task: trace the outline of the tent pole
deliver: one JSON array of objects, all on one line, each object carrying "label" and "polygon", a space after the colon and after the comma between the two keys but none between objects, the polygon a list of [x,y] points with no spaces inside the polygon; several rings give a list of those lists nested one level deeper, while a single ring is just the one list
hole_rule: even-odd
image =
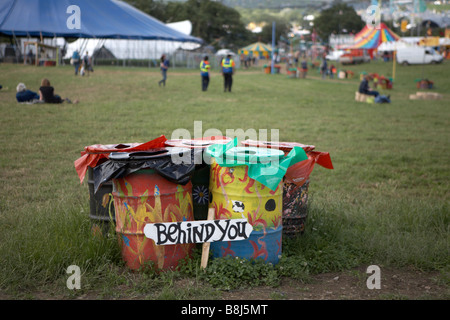
[{"label": "tent pole", "polygon": [[272,26],[272,48],[271,61],[272,59],[271,68],[271,74],[273,74],[275,73],[275,69],[274,65],[275,63],[274,59],[275,43],[275,27],[276,29],[275,21],[273,21]]},{"label": "tent pole", "polygon": [[392,79],[395,80],[396,63],[396,50],[394,50],[393,53],[393,74]]}]

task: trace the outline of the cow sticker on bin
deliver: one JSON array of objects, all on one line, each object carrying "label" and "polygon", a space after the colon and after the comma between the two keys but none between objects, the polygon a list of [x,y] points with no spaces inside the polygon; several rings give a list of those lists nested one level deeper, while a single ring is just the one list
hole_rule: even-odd
[{"label": "cow sticker on bin", "polygon": [[293,149],[287,156],[280,150],[266,148],[246,147],[238,147],[237,138],[226,145],[214,145],[207,148],[206,153],[211,157],[210,192],[210,208],[214,209],[216,219],[235,219],[244,216],[253,229],[249,238],[242,241],[219,241],[211,243],[211,249],[214,257],[232,256],[248,259],[261,259],[268,263],[274,264],[278,263],[282,245],[282,181],[287,169],[294,164],[308,159],[303,149],[298,147]]}]

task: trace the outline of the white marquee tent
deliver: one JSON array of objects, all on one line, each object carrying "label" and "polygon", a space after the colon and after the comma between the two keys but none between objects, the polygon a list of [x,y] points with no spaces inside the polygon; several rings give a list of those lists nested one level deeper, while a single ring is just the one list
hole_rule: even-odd
[{"label": "white marquee tent", "polygon": [[[170,54],[178,49],[191,50],[198,48],[201,45],[197,43],[160,40],[138,40],[116,39],[81,39],[81,38],[67,45],[65,59],[70,58],[75,50],[78,50],[82,57],[88,51],[91,56],[98,48],[99,50],[102,46],[109,50],[117,59],[159,59],[162,54]],[[190,35],[192,28],[192,23],[188,20],[166,24],[168,26],[187,35]]]}]

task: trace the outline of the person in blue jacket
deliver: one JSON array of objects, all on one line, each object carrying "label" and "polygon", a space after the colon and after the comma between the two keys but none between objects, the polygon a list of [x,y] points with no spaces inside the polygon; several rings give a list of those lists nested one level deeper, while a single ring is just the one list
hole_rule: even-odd
[{"label": "person in blue jacket", "polygon": [[27,89],[24,83],[19,83],[16,88],[17,92],[16,94],[16,98],[18,102],[30,102],[34,100],[39,100],[40,98],[39,94],[37,94],[37,93]]},{"label": "person in blue jacket", "polygon": [[159,81],[159,85],[160,87],[162,83],[164,87],[165,87],[167,76],[167,71],[169,67],[169,60],[165,58],[167,57],[164,55],[162,55],[160,61],[160,66],[162,77],[163,78]]},{"label": "person in blue jacket", "polygon": [[76,49],[73,53],[72,57],[71,62],[75,68],[75,75],[78,75],[78,72],[80,67],[81,59],[78,51]]},{"label": "person in blue jacket", "polygon": [[233,76],[235,69],[235,63],[233,60],[231,54],[227,55],[225,59],[222,60],[221,64],[222,70],[222,74],[224,78],[224,92],[231,92],[232,84],[233,80]]}]

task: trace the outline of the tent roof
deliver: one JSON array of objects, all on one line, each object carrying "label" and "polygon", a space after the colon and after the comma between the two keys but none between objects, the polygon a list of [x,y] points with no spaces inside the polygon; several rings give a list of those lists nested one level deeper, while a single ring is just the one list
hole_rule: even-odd
[{"label": "tent roof", "polygon": [[[158,59],[163,54],[171,54],[178,49],[191,50],[199,47],[201,44],[190,42],[171,41],[163,40],[144,40],[122,39],[96,39],[92,38],[88,39],[80,38],[77,40],[67,44],[65,58],[71,58],[74,51],[76,50],[81,54],[87,51],[90,53],[94,52],[102,46],[107,49],[118,59]],[[166,26],[173,28],[185,34],[189,35],[192,29],[192,23],[188,20],[178,22],[168,23]]]},{"label": "tent roof", "polygon": [[389,29],[384,23],[380,23],[380,28],[378,29],[374,28],[370,28],[366,26],[358,33],[355,36],[354,41],[354,45],[351,46],[351,48],[356,49],[374,49],[378,48],[381,43],[390,42],[396,41],[400,39],[400,37]]},{"label": "tent roof", "polygon": [[[101,38],[162,40],[203,43],[201,39],[188,35],[168,27],[163,23],[128,4],[119,0],[3,0],[0,4],[0,32],[7,35],[41,37]],[[80,29],[70,29],[72,18],[75,12],[67,8],[73,5],[78,6],[80,10],[79,18],[81,25]]]},{"label": "tent roof", "polygon": [[241,52],[245,51],[260,52],[270,52],[272,51],[272,47],[261,42],[256,42],[240,49],[238,50]]}]

